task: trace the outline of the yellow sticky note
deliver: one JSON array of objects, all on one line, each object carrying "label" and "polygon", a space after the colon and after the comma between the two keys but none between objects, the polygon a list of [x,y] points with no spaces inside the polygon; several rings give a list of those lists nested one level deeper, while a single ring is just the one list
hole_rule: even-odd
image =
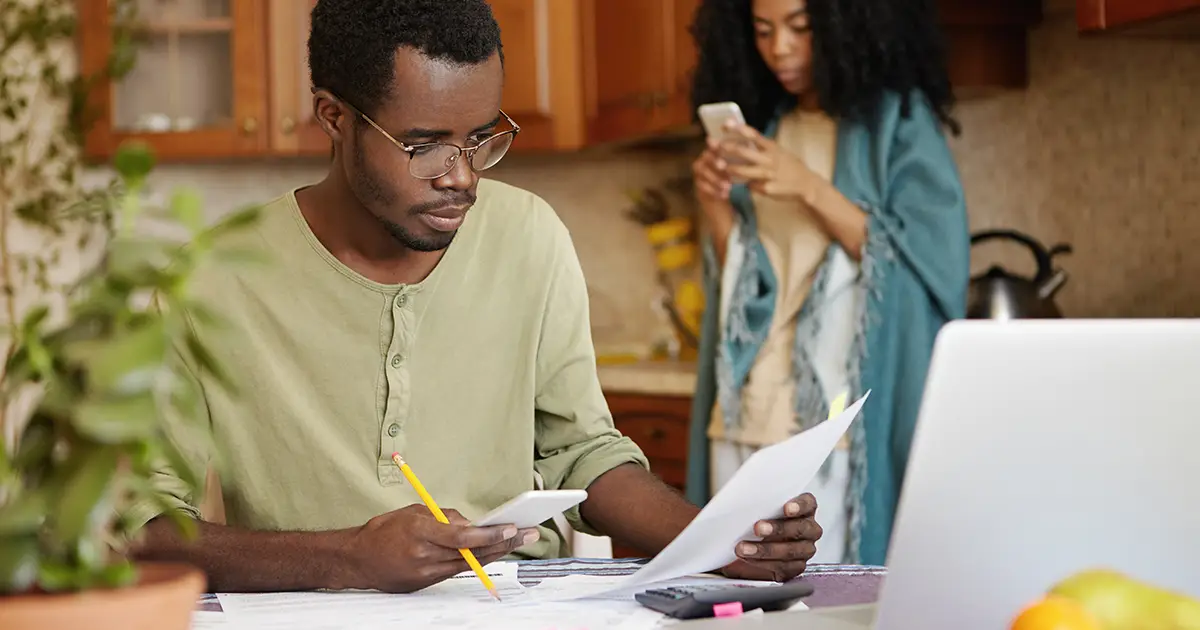
[{"label": "yellow sticky note", "polygon": [[843,392],[831,402],[829,409],[829,414],[828,418],[831,419],[839,415],[844,411],[848,394],[848,392]]}]

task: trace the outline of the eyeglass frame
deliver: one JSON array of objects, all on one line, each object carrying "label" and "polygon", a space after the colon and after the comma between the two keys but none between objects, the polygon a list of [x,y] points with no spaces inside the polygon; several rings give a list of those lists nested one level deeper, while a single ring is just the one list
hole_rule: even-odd
[{"label": "eyeglass frame", "polygon": [[[393,144],[409,156],[409,175],[417,179],[426,180],[434,180],[443,177],[453,171],[459,160],[465,156],[467,164],[476,174],[492,166],[482,169],[476,169],[473,164],[473,158],[476,152],[485,144],[499,137],[506,135],[516,136],[521,130],[520,126],[508,115],[502,109],[498,110],[503,119],[513,128],[497,133],[493,133],[472,147],[463,147],[456,144],[444,142],[433,142],[419,143],[410,145],[395,138],[372,119],[351,103],[331,92],[330,94],[358,116],[363,119]],[[458,155],[454,157],[452,162],[446,171],[436,176],[428,177],[421,177],[413,174],[411,165],[415,156],[414,152],[421,148],[439,146],[451,147],[458,150]],[[313,88],[314,93],[320,88]]]}]

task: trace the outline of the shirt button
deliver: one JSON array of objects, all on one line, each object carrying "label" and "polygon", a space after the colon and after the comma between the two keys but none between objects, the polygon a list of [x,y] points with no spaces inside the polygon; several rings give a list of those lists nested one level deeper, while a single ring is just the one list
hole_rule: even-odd
[{"label": "shirt button", "polygon": [[387,432],[390,437],[396,437],[400,431],[400,426],[394,423],[388,426]]},{"label": "shirt button", "polygon": [[399,353],[392,356],[391,362],[391,366],[395,368],[399,368],[402,362],[402,358]]},{"label": "shirt button", "polygon": [[406,304],[407,298],[404,294],[398,294],[395,299],[395,304],[397,308],[401,308]]}]

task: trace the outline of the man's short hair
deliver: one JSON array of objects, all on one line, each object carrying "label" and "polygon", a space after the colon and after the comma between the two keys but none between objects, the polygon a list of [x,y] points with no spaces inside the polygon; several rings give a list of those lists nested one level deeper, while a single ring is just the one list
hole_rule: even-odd
[{"label": "man's short hair", "polygon": [[486,0],[319,0],[312,11],[308,51],[312,83],[314,87],[327,89],[368,115],[377,109],[391,90],[394,79],[395,55],[400,47],[410,47],[431,58],[469,65],[481,63],[502,50],[500,31]]}]

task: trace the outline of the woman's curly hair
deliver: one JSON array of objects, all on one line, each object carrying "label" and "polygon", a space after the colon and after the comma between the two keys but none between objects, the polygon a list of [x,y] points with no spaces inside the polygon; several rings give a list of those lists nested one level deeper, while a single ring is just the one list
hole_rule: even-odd
[{"label": "woman's curly hair", "polygon": [[[903,112],[907,116],[910,96],[915,92],[922,93],[941,122],[957,135],[961,128],[950,112],[955,101],[947,72],[942,34],[937,24],[934,0],[806,0],[812,38],[813,82],[821,109],[837,118],[860,119],[871,116],[885,92],[896,92],[904,99]],[[699,56],[693,82],[692,99],[694,107],[710,102],[733,101],[741,106],[748,123],[761,130],[782,103],[790,97],[767,66],[756,46],[751,0],[704,0],[698,9],[692,28]]]}]

